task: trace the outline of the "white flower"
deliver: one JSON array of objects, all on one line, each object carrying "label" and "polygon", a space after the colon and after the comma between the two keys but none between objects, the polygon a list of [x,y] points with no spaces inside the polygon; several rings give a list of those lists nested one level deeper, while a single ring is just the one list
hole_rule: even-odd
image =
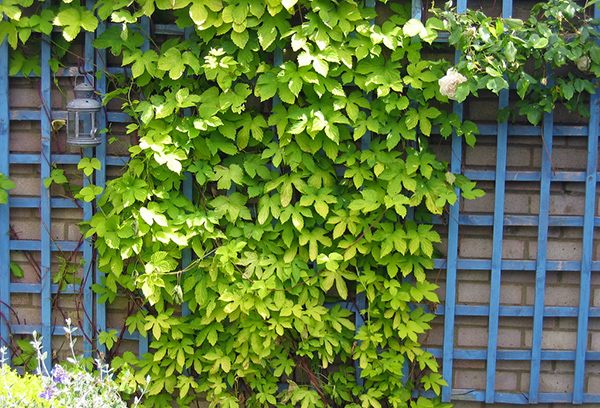
[{"label": "white flower", "polygon": [[447,70],[446,75],[439,79],[438,83],[440,87],[440,94],[447,96],[450,100],[455,100],[456,90],[456,86],[459,84],[467,81],[466,77],[458,72],[455,68],[451,68]]},{"label": "white flower", "polygon": [[587,72],[590,68],[591,64],[591,60],[588,55],[583,55],[576,61],[576,65],[579,70],[583,72]]}]

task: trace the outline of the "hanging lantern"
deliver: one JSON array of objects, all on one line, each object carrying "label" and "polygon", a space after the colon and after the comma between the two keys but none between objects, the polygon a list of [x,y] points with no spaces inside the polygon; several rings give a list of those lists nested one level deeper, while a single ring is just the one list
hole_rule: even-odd
[{"label": "hanging lantern", "polygon": [[98,128],[100,118],[101,104],[97,99],[94,99],[94,87],[85,83],[80,83],[74,87],[75,98],[67,104],[67,143],[73,145],[84,147],[92,147],[101,144],[102,140]]}]

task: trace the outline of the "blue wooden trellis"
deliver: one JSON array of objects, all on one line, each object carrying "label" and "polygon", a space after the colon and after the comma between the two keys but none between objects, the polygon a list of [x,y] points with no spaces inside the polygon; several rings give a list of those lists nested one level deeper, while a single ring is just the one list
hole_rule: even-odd
[{"label": "blue wooden trellis", "polygon": [[[452,138],[451,171],[456,174],[464,174],[472,180],[495,181],[494,215],[486,216],[462,215],[458,204],[451,207],[448,222],[448,248],[447,259],[437,261],[435,266],[446,269],[446,291],[445,304],[437,309],[437,313],[444,316],[443,348],[429,350],[441,359],[443,375],[448,384],[442,391],[442,401],[459,400],[517,404],[556,403],[600,403],[600,393],[584,392],[586,361],[600,361],[600,352],[588,350],[588,322],[591,317],[600,317],[600,308],[590,306],[591,273],[600,271],[600,262],[593,260],[594,228],[600,225],[600,218],[595,216],[598,178],[598,128],[600,120],[599,94],[591,95],[589,103],[591,115],[588,126],[556,126],[554,120],[554,112],[545,113],[542,126],[511,126],[506,122],[495,125],[479,125],[481,134],[497,136],[496,171],[462,171],[463,144],[455,134]],[[552,154],[553,136],[588,136],[587,168],[585,173],[575,172],[552,172]],[[540,172],[507,172],[508,138],[517,136],[522,137],[541,137],[545,148],[542,154],[542,167]],[[506,181],[540,181],[539,216],[505,216],[504,212]],[[547,261],[548,228],[553,226],[583,227],[582,261]],[[535,301],[533,306],[500,306],[501,275],[503,270],[535,272]],[[564,271],[580,275],[580,288],[579,307],[545,307],[546,273],[550,271]],[[583,217],[567,216],[550,216],[551,182],[570,181],[585,183],[585,208]],[[502,260],[504,226],[538,226],[538,246],[536,260]],[[491,260],[460,259],[458,253],[459,231],[461,227],[490,225],[493,229],[493,250]],[[491,270],[489,305],[458,305],[456,298],[460,270]],[[577,341],[572,351],[544,350],[542,343],[544,317],[577,317]],[[532,345],[530,350],[498,350],[499,317],[533,317]],[[462,349],[455,347],[455,321],[457,316],[481,316],[489,318],[487,349]],[[542,361],[574,361],[573,393],[540,392],[540,373]],[[505,393],[496,391],[496,370],[498,361],[530,361],[529,392]],[[453,386],[453,362],[460,359],[486,361],[485,390],[456,390]],[[504,0],[502,4],[502,17],[512,18],[513,0]],[[509,105],[509,91],[503,90],[499,96],[499,109]],[[457,10],[462,13],[467,7],[467,0],[457,0]],[[456,103],[453,110],[462,117],[462,106]],[[594,7],[595,18],[600,15],[598,7]]]},{"label": "blue wooden trellis", "polygon": [[[52,209],[72,209],[83,208],[83,220],[91,219],[94,210],[91,203],[80,202],[76,203],[68,199],[51,197],[49,189],[41,181],[39,197],[32,198],[10,197],[8,205],[0,205],[0,346],[6,345],[12,335],[38,333],[43,337],[42,344],[44,350],[52,350],[52,336],[65,333],[64,322],[52,321],[52,295],[59,291],[58,285],[52,284],[52,253],[58,251],[79,251],[85,262],[81,284],[69,284],[62,294],[82,295],[82,332],[75,332],[84,338],[84,354],[90,355],[91,350],[96,347],[103,352],[103,346],[94,344],[98,333],[107,329],[106,306],[97,302],[90,286],[95,282],[99,282],[101,273],[95,269],[93,245],[91,241],[54,241],[51,235],[52,223]],[[41,110],[11,110],[9,94],[9,49],[6,40],[0,47],[0,172],[10,177],[10,165],[39,165],[40,181],[50,177],[53,164],[62,165],[75,165],[84,157],[97,157],[101,163],[101,169],[95,173],[94,184],[105,188],[107,166],[122,166],[126,158],[107,156],[106,140],[99,147],[83,149],[82,154],[52,154],[51,149],[51,132],[52,120],[66,119],[66,111],[51,110],[51,90],[53,77],[83,77],[85,81],[94,84],[100,94],[106,93],[107,85],[106,77],[102,76],[95,81],[94,65],[107,69],[106,51],[93,49],[92,42],[107,26],[102,22],[95,33],[85,36],[82,70],[80,66],[61,69],[53,75],[47,62],[51,57],[49,38],[43,36],[40,43],[41,65],[41,74],[38,78]],[[10,121],[36,121],[40,123],[40,154],[10,153]],[[41,282],[37,283],[11,283],[10,251],[34,251],[40,253]],[[10,208],[34,208],[40,210],[40,240],[18,240],[11,237]],[[11,294],[40,294],[40,304],[41,324],[9,324],[11,317]],[[127,115],[106,111],[100,126],[107,127],[107,122],[126,123],[130,121]],[[148,339],[137,334],[131,335],[124,333],[123,338],[138,340],[140,355],[148,351]],[[48,352],[45,364],[49,368],[53,354]],[[91,9],[96,3],[92,0],[87,0],[87,6]],[[91,182],[84,178],[84,187]],[[149,28],[149,21],[143,23]]]},{"label": "blue wooden trellis", "polygon": [[[441,361],[443,375],[449,385],[442,390],[443,401],[458,400],[519,404],[548,403],[600,403],[600,393],[585,392],[585,368],[588,361],[600,361],[600,352],[587,350],[589,318],[600,318],[600,307],[590,307],[590,292],[592,273],[600,271],[600,262],[593,260],[593,230],[600,225],[600,217],[595,217],[598,176],[598,144],[600,115],[599,94],[593,94],[589,102],[592,115],[588,126],[555,126],[553,113],[544,114],[542,127],[504,124],[479,126],[482,135],[497,136],[497,153],[495,171],[463,170],[463,140],[455,135],[451,139],[452,151],[450,170],[456,174],[464,174],[474,181],[495,181],[494,215],[461,214],[460,205],[451,206],[448,221],[448,258],[436,260],[436,267],[446,269],[446,288],[445,303],[436,310],[444,322],[443,347],[429,349]],[[82,285],[70,285],[65,293],[82,294],[85,312],[83,319],[84,349],[89,352],[95,332],[108,329],[105,305],[96,303],[90,285],[101,277],[94,267],[94,252],[90,242],[53,241],[51,235],[52,209],[78,208],[72,201],[50,197],[50,191],[40,182],[40,195],[36,198],[11,197],[8,205],[0,205],[0,337],[4,343],[13,334],[29,334],[36,330],[44,336],[44,347],[51,350],[51,336],[63,332],[63,326],[52,321],[51,295],[59,290],[51,281],[51,254],[57,250],[80,251],[86,262]],[[82,156],[77,154],[52,154],[50,148],[51,120],[65,118],[64,112],[50,110],[52,75],[48,64],[43,63],[40,79],[41,110],[10,110],[8,45],[5,41],[0,47],[0,172],[10,176],[10,165],[32,164],[39,166],[41,180],[49,176],[52,164],[77,164]],[[553,172],[551,167],[554,136],[588,137],[587,168],[585,172]],[[543,152],[541,171],[519,172],[507,171],[507,149],[509,138],[517,136],[542,138],[548,149]],[[547,256],[548,229],[554,226],[582,227],[583,233],[581,261],[548,261]],[[501,306],[500,297],[502,270],[520,271],[535,274],[535,301],[533,306]],[[546,273],[550,271],[563,271],[580,275],[579,307],[545,306]],[[551,182],[577,182],[585,184],[585,208],[583,217],[565,216],[550,216]],[[535,260],[502,260],[504,227],[509,226],[537,226],[538,246]],[[506,182],[540,182],[539,215],[504,215]],[[462,270],[491,271],[490,300],[486,305],[457,305],[457,285]],[[533,319],[533,335],[531,348],[519,350],[498,350],[499,321],[501,317],[529,317]],[[469,226],[491,226],[493,233],[493,251],[490,259],[460,259],[458,248],[460,229]],[[542,348],[543,320],[550,317],[569,317],[577,319],[577,340],[571,350],[549,350]],[[496,376],[498,361],[528,361],[531,367],[528,392],[516,393],[496,392]],[[10,283],[9,252],[18,250],[36,251],[41,254],[42,282],[34,284]],[[455,346],[456,317],[477,316],[487,318],[489,326],[487,347],[479,349],[462,349]],[[540,392],[540,369],[544,361],[568,361],[574,364],[573,391],[569,393]],[[10,121],[39,121],[41,128],[40,154],[11,154],[9,142]],[[10,230],[10,208],[39,208],[41,221],[39,241],[11,240]],[[25,293],[39,294],[41,302],[41,325],[10,325],[10,294]],[[454,360],[473,360],[486,362],[485,390],[458,390],[453,386]],[[105,186],[107,166],[121,166],[123,158],[109,157],[104,143],[94,150],[87,148],[83,155],[98,157],[103,168],[95,174],[95,185]],[[84,50],[84,70],[90,74],[94,64],[110,71],[106,64],[106,52],[92,49],[93,35],[86,35]],[[123,114],[108,112],[105,117],[106,122],[127,122],[128,118]],[[145,336],[124,336],[139,341],[140,354],[148,350],[148,340]],[[502,10],[503,17],[512,17],[513,0],[504,0]],[[50,57],[49,41],[41,41],[41,59],[46,62]],[[509,91],[503,91],[499,97],[498,108],[509,106]],[[94,211],[90,203],[79,203],[83,208],[83,219],[89,219]],[[96,89],[101,93],[107,92],[106,77],[95,80]],[[82,74],[75,68],[60,70],[59,76],[73,77]],[[415,17],[420,19],[421,7],[419,0],[414,0],[412,10]],[[171,27],[156,25],[155,31],[178,32]],[[188,180],[183,184],[187,195],[191,195],[192,183]],[[464,11],[467,6],[466,0],[458,0],[458,11]],[[463,117],[463,106],[455,103],[454,112]],[[107,27],[102,23],[95,34],[99,34]],[[150,32],[149,21],[145,20],[145,31]],[[94,0],[87,0],[89,9],[94,5]],[[93,75],[87,75],[87,81],[94,81]],[[191,261],[188,253],[183,262]]]}]

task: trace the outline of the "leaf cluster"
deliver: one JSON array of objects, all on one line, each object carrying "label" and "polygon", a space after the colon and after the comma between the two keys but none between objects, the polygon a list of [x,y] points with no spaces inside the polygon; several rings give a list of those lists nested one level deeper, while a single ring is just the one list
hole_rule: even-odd
[{"label": "leaf cluster", "polygon": [[437,34],[447,34],[448,42],[462,52],[460,60],[456,66],[459,71],[468,76],[469,80],[457,88],[457,101],[464,101],[470,93],[476,95],[481,90],[488,90],[497,94],[514,86],[519,99],[513,107],[505,108],[499,112],[498,121],[503,122],[520,114],[535,126],[539,123],[544,112],[550,112],[559,104],[585,117],[589,117],[586,101],[596,90],[596,79],[600,74],[600,34],[596,28],[600,20],[592,17],[597,2],[591,2],[581,5],[569,0],[553,0],[536,4],[527,19],[505,18],[492,18],[479,11],[469,10],[458,15],[449,2],[444,10],[433,10],[435,16],[429,24]]}]

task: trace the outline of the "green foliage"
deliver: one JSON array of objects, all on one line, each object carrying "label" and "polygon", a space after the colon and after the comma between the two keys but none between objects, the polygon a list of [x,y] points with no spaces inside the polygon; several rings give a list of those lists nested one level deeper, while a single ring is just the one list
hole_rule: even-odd
[{"label": "green foliage", "polygon": [[45,407],[49,408],[54,405],[50,402],[38,396],[43,390],[43,386],[41,377],[30,374],[19,375],[9,367],[5,365],[0,368],[0,406],[5,407],[17,406],[24,407],[31,407],[40,408]]},{"label": "green foliage", "polygon": [[[376,11],[360,4],[320,2],[251,4],[245,2],[183,3],[175,6],[178,26],[191,28],[188,40],[167,41],[142,52],[129,28],[107,30],[94,44],[107,49],[132,67],[131,86],[146,99],[124,101],[137,122],[128,127],[141,137],[123,176],[110,182],[98,203],[101,209],[87,225],[86,237],[96,236],[100,268],[107,273],[102,285],[93,286],[103,300],[113,301],[118,293],[128,294],[133,302],[141,292],[146,308],[128,317],[127,329],[151,336],[152,353],[126,363],[138,367],[136,378],[153,375],[148,402],[163,407],[172,399],[186,407],[202,392],[213,405],[290,406],[406,406],[419,389],[438,392],[445,383],[439,375],[404,378],[403,365],[436,372],[438,366],[432,354],[422,352],[418,336],[428,331],[433,315],[425,312],[422,302],[437,302],[436,285],[426,282],[426,270],[433,268],[433,245],[441,239],[431,227],[408,220],[409,209],[422,207],[438,215],[457,200],[456,186],[478,195],[466,179],[448,177],[447,166],[428,150],[425,138],[441,127],[471,136],[477,127],[457,120],[448,125],[448,114],[430,104],[446,100],[438,91],[437,79],[445,73],[446,62],[421,59],[422,46],[401,30],[408,19],[403,8],[381,26],[369,23]],[[278,66],[271,63],[275,47],[292,50]],[[187,197],[181,190],[184,179],[194,180],[193,197]],[[362,291],[369,303],[364,311],[352,306]],[[131,23],[151,11],[143,7],[129,15]],[[190,265],[181,265],[185,252],[193,251]],[[181,315],[176,304],[185,302],[190,314]],[[360,368],[364,384],[356,382],[355,360]],[[115,333],[100,338],[105,344],[115,341]],[[109,3],[99,3],[98,10],[108,14]],[[347,302],[349,309],[330,303],[338,300]],[[114,91],[106,100],[126,94]],[[281,382],[288,383],[286,391],[278,391]],[[434,406],[439,400],[422,400]]]},{"label": "green foliage", "polygon": [[[75,0],[44,8],[38,3],[3,2],[0,34],[13,49],[14,69],[28,70],[17,53],[32,34],[49,35],[53,24],[63,31],[51,41],[69,43],[84,31],[95,31],[99,19],[115,22],[94,40],[94,47],[107,50],[131,72],[130,77],[112,76],[115,88],[103,98],[105,104],[117,97],[134,120],[126,129],[140,136],[122,176],[107,182],[106,191],[90,183],[73,196],[98,203],[98,212],[84,226],[86,239],[94,238],[103,282],[92,286],[100,301],[113,302],[121,295],[130,303],[127,329],[149,337],[152,352],[138,358],[130,353],[113,357],[113,368],[137,368],[134,379],[123,380],[132,389],[152,375],[148,406],[189,406],[204,394],[213,406],[346,407],[448,407],[437,398],[424,398],[425,390],[438,394],[444,383],[435,359],[420,343],[433,318],[425,305],[437,303],[436,285],[426,280],[440,236],[430,225],[414,222],[412,214],[442,214],[461,197],[472,200],[484,193],[463,176],[451,173],[429,148],[430,135],[450,136],[454,131],[473,146],[478,127],[450,112],[449,96],[460,101],[484,88],[497,93],[516,83],[520,112],[534,124],[559,101],[581,111],[579,99],[594,89],[590,78],[599,74],[598,36],[582,8],[565,0],[556,0],[534,7],[530,20],[494,19],[472,10],[460,15],[447,8],[424,23],[410,18],[408,5],[378,3],[375,8],[350,1],[269,0],[264,2],[241,0],[97,1],[93,13]],[[140,20],[168,16],[187,32],[185,38],[156,39],[141,29]],[[442,31],[449,31],[449,43],[464,55],[456,67],[437,57],[428,60],[433,42]],[[122,338],[115,331],[101,334],[99,340],[113,354]],[[84,158],[77,167],[89,178],[100,165],[95,159]],[[441,94],[440,81],[452,73],[458,80],[450,94]],[[575,65],[565,78],[548,77],[548,69]],[[45,182],[65,184],[64,173],[56,169]],[[185,181],[193,182],[193,192],[182,192]],[[357,300],[364,295],[368,304],[360,311]],[[532,59],[536,65],[530,73],[525,62]],[[37,8],[25,18],[23,7]]]},{"label": "green foliage", "polygon": [[5,175],[1,173],[0,174],[0,204],[7,204],[8,202],[8,190],[15,188],[16,186],[13,181],[12,181]]},{"label": "green foliage", "polygon": [[544,112],[550,112],[559,102],[568,109],[589,117],[585,97],[596,90],[595,80],[600,74],[600,46],[598,42],[600,35],[596,28],[600,21],[590,17],[596,2],[583,6],[568,0],[551,0],[535,4],[527,20],[494,18],[486,16],[482,12],[470,10],[463,14],[457,14],[447,5],[445,10],[435,10],[436,30],[449,32],[449,43],[462,51],[461,61],[457,65],[457,69],[469,77],[469,81],[457,88],[457,101],[464,101],[469,94],[477,94],[478,90],[489,90],[497,94],[503,89],[508,89],[511,84],[515,85],[519,99],[514,109],[506,108],[497,116],[500,123],[518,114],[525,116],[529,122],[535,125],[539,123]]}]

